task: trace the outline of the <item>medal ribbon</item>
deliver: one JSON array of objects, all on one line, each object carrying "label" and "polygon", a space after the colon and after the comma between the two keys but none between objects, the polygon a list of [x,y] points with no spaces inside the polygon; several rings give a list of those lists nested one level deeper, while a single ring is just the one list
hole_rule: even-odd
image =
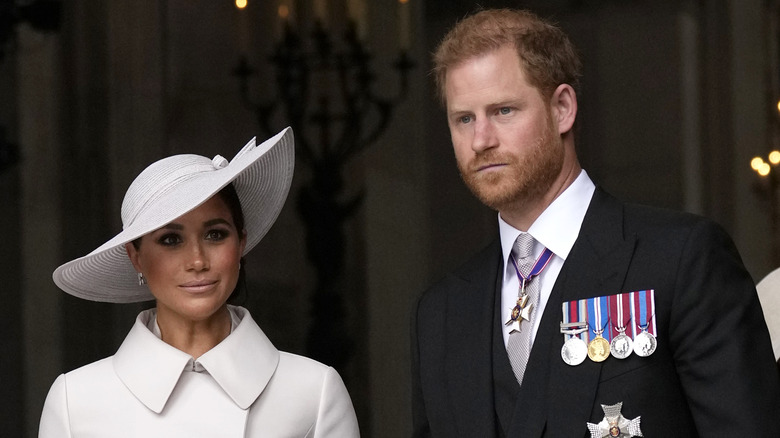
[{"label": "medal ribbon", "polygon": [[[531,307],[526,308],[528,298],[525,293],[525,287],[527,282],[529,282],[543,271],[551,259],[553,254],[548,248],[546,248],[535,262],[530,271],[527,275],[523,275],[513,254],[510,254],[510,257],[520,282],[520,289],[518,293],[518,299],[517,304],[512,310],[509,321],[505,325],[510,325],[519,320],[530,319],[530,316],[523,315],[526,310],[531,310]],[[525,297],[522,304],[520,297]]]},{"label": "medal ribbon", "polygon": [[551,259],[553,254],[551,250],[546,247],[535,263],[528,275],[523,275],[513,254],[510,254],[511,260],[520,281],[521,289],[522,291],[524,285],[542,272],[548,264]]},{"label": "medal ribbon", "polygon": [[609,322],[609,311],[607,305],[607,297],[605,296],[587,299],[588,305],[588,322],[590,326],[589,334],[591,334],[594,339],[601,330],[601,336],[605,338],[607,341],[611,341],[611,333],[606,329]]},{"label": "medal ribbon", "polygon": [[578,336],[588,344],[596,335],[596,331],[604,329],[602,336],[609,341],[620,333],[617,328],[625,328],[625,334],[633,339],[644,329],[652,335],[657,336],[655,310],[654,289],[626,293],[566,302],[562,303],[562,321],[565,325],[580,322],[589,326],[589,330],[577,335],[573,335],[566,331],[562,331],[565,341],[574,336]]},{"label": "medal ribbon", "polygon": [[656,335],[655,316],[654,289],[644,290],[631,293],[631,298],[633,318],[634,323],[632,325],[635,335],[641,332],[643,328],[651,334]]},{"label": "medal ribbon", "polygon": [[[563,323],[569,323],[582,322],[584,327],[587,323],[580,318],[580,315],[587,315],[587,300],[580,300],[578,301],[572,301],[563,303],[562,307],[563,313]],[[573,334],[565,333],[565,340],[569,339],[573,336],[577,336],[587,343],[590,339],[588,330],[586,330],[580,334]]]},{"label": "medal ribbon", "polygon": [[631,303],[629,298],[629,294],[618,294],[607,297],[610,316],[610,331],[613,338],[621,332],[617,329],[626,329],[627,336],[633,337],[628,325],[631,319]]}]

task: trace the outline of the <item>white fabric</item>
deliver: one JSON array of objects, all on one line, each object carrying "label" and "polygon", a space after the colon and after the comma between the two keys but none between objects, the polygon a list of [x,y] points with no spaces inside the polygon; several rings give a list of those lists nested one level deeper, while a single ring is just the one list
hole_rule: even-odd
[{"label": "white fabric", "polygon": [[[542,315],[556,279],[578,236],[582,222],[596,187],[583,169],[580,174],[571,185],[548,206],[531,226],[527,232],[537,241],[534,248],[534,259],[538,258],[545,247],[550,249],[554,254],[546,268],[538,277],[540,297],[536,313]],[[501,321],[509,321],[512,308],[516,304],[519,281],[509,258],[514,243],[521,232],[505,222],[498,214],[499,228],[504,264],[501,299]],[[507,345],[510,332],[519,327],[517,323],[508,326],[502,323],[504,344]],[[536,318],[533,325],[532,336],[532,344],[537,332],[541,318]]]},{"label": "white fabric", "polygon": [[780,359],[780,267],[771,272],[758,283],[756,287],[764,316],[769,332],[774,354],[776,360]]},{"label": "white fabric", "polygon": [[142,437],[319,437],[350,438],[359,436],[357,422],[350,398],[337,371],[310,359],[276,350],[245,309],[235,306],[234,311],[242,320],[232,333],[218,345],[197,359],[205,372],[194,372],[186,366],[193,358],[157,338],[147,327],[153,311],[142,312],[125,340],[115,355],[59,376],[50,389],[42,413],[39,438]]}]

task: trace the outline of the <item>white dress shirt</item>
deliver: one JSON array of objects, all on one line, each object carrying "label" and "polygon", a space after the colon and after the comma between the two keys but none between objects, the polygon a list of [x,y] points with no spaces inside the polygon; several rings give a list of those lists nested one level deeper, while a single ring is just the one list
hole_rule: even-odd
[{"label": "white dress shirt", "polygon": [[45,402],[39,432],[40,438],[67,437],[242,437],[359,437],[358,427],[351,400],[336,370],[308,358],[278,351],[271,343],[244,308],[230,306],[233,330],[222,342],[195,360],[189,355],[163,342],[158,336],[154,309],[142,312],[115,355],[59,376],[52,386]]},{"label": "white dress shirt", "polygon": [[[583,169],[580,174],[571,185],[548,206],[530,227],[528,232],[536,241],[533,252],[535,260],[541,255],[545,247],[550,249],[554,255],[542,273],[531,281],[539,281],[540,300],[534,313],[532,335],[532,339],[535,339],[539,324],[554,284],[563,265],[577,238],[586,212],[596,187]],[[499,214],[498,221],[504,264],[501,298],[501,317],[504,342],[506,346],[511,331],[518,328],[518,321],[508,326],[502,323],[509,320],[517,301],[520,282],[509,258],[515,241],[521,232],[505,222]]]}]

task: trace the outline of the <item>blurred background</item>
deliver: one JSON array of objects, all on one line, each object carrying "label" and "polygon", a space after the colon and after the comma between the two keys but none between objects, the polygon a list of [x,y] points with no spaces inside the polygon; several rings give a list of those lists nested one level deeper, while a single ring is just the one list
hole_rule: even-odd
[{"label": "blurred background", "polygon": [[[90,252],[121,229],[120,204],[130,181],[151,161],[176,153],[232,156],[254,135],[260,140],[292,124],[298,148],[295,179],[285,209],[265,239],[247,258],[248,290],[242,301],[278,348],[314,357],[339,369],[351,393],[365,437],[402,437],[410,432],[408,331],[411,306],[426,287],[490,241],[496,233],[496,213],[485,208],[464,188],[457,173],[443,111],[435,99],[430,76],[430,53],[451,24],[478,7],[474,0],[176,0],[2,0],[0,12],[0,229],[7,231],[0,245],[0,436],[34,437],[47,390],[57,375],[114,353],[144,305],[111,305],[77,300],[56,289],[50,274],[61,263]],[[582,163],[595,182],[622,199],[705,214],[729,230],[756,282],[780,264],[778,256],[777,181],[773,164],[755,165],[765,176],[751,169],[752,157],[767,158],[779,139],[778,0],[570,0],[480,1],[481,7],[524,7],[561,24],[579,48],[584,62],[577,145]]]}]

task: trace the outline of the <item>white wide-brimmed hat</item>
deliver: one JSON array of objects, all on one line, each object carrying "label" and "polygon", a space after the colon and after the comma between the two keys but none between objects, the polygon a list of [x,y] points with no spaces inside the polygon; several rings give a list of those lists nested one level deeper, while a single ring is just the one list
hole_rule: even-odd
[{"label": "white wide-brimmed hat", "polygon": [[757,292],[768,329],[775,357],[775,360],[780,360],[780,267],[771,272],[756,285]]},{"label": "white wide-brimmed hat", "polygon": [[121,209],[123,231],[87,255],[64,264],[53,272],[54,282],[64,291],[77,297],[93,301],[124,303],[147,301],[153,298],[147,286],[138,284],[138,277],[123,245],[166,225],[204,203],[232,182],[238,195],[244,216],[247,236],[244,254],[250,251],[263,237],[279,215],[290,188],[294,169],[294,140],[291,128],[287,128],[256,147],[254,138],[242,148],[230,162],[218,155],[211,159],[198,155],[176,155],[162,159],[150,165],[136,177],[126,192]]}]

